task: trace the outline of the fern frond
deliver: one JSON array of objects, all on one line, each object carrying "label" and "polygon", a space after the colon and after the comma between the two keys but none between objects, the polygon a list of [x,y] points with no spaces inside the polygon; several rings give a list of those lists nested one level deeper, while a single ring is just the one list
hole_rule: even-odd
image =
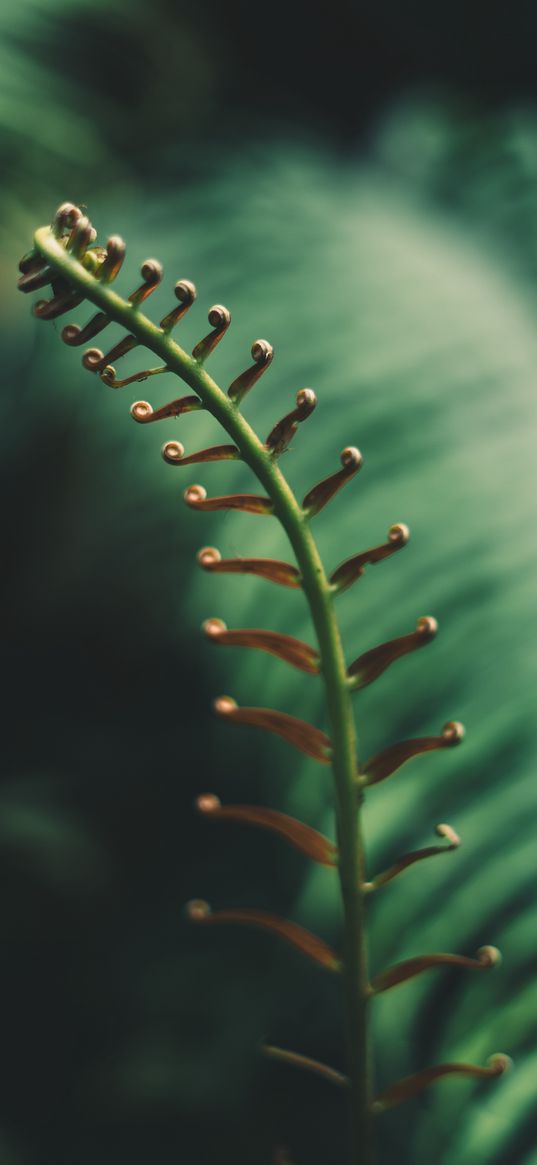
[{"label": "fern frond", "polygon": [[[249,468],[264,492],[208,497],[202,485],[189,485],[183,497],[193,510],[240,510],[278,520],[286,534],[296,562],[247,557],[223,559],[215,548],[204,547],[197,559],[207,572],[251,575],[302,591],[309,607],[317,642],[314,647],[279,632],[247,628],[230,630],[219,620],[208,620],[206,632],[216,643],[260,649],[322,678],[326,700],[329,734],[285,712],[261,707],[239,708],[229,696],[215,700],[215,710],[226,719],[272,731],[332,770],[338,838],[332,842],[307,826],[269,808],[249,806],[222,807],[215,794],[199,797],[198,808],[206,817],[241,821],[269,829],[285,838],[311,860],[338,867],[344,920],[341,956],[298,924],[255,909],[230,908],[212,913],[206,902],[195,900],[188,907],[189,917],[202,924],[241,923],[272,931],[327,968],[340,971],[344,988],[348,1071],[347,1077],[306,1058],[269,1047],[273,1057],[304,1066],[344,1085],[349,1101],[352,1130],[350,1159],[353,1165],[371,1165],[373,1158],[372,1115],[412,1095],[441,1075],[461,1073],[497,1077],[505,1058],[484,1069],[458,1064],[442,1065],[406,1079],[373,1100],[368,1041],[368,1013],[373,996],[430,968],[443,965],[482,969],[498,960],[494,947],[481,948],[476,959],[445,954],[420,956],[389,968],[369,981],[365,939],[365,907],[367,895],[416,861],[457,846],[459,840],[449,826],[439,827],[448,845],[409,853],[372,881],[367,880],[361,826],[361,806],[366,786],[381,782],[418,754],[456,744],[462,737],[461,725],[450,720],[440,736],[400,742],[382,751],[359,767],[351,690],[366,686],[401,656],[430,642],[437,629],[432,617],[418,619],[416,631],[365,652],[347,667],[335,609],[335,597],[360,577],[366,565],[382,561],[408,542],[408,528],[402,523],[391,526],[386,543],[348,558],[328,576],[311,530],[311,520],[361,470],[362,456],[352,444],[341,453],[341,468],[311,487],[300,505],[281,470],[278,460],[317,403],[312,389],[300,389],[295,404],[262,441],[241,414],[240,404],[273,362],[272,344],[257,339],[251,349],[253,364],[237,375],[225,392],[206,371],[206,363],[231,326],[229,309],[218,303],[208,313],[209,330],[188,354],[170,334],[196,302],[196,288],[190,280],[180,279],[173,290],[177,304],[155,325],[140,309],[164,277],[160,263],[150,258],[141,267],[142,283],[125,299],[112,288],[124,262],[125,244],[114,235],[104,249],[96,245],[95,230],[79,209],[68,203],[59,208],[52,225],[36,231],[33,251],[21,261],[19,287],[25,294],[53,285],[52,299],[38,301],[36,317],[51,320],[87,302],[95,309],[87,323],[67,323],[61,334],[68,347],[80,348],[114,323],[124,329],[121,339],[106,351],[90,346],[81,357],[84,367],[114,389],[167,372],[177,375],[191,392],[155,409],[148,401],[136,401],[130,413],[141,425],[205,408],[220,424],[230,442],[186,454],[180,442],[166,442],[164,460],[175,466],[240,458]],[[147,349],[160,363],[118,380],[113,364],[138,347]]]}]

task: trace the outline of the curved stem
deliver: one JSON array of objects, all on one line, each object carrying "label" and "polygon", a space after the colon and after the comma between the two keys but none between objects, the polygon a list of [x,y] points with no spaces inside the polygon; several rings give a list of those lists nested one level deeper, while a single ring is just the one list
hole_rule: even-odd
[{"label": "curved stem", "polygon": [[202,367],[157,326],[107,286],[102,284],[70,255],[46,227],[35,233],[35,248],[78,290],[155,354],[195,392],[239,448],[241,454],[267,492],[294,551],[319,644],[322,676],[325,686],[333,754],[332,761],[335,789],[339,854],[339,873],[344,912],[344,948],[343,952],[349,1087],[351,1115],[351,1146],[350,1165],[373,1165],[369,1056],[367,1034],[367,961],[365,937],[364,854],[360,823],[360,791],[356,779],[358,768],[355,728],[341,637],[334,607],[332,590],[306,517],[275,460],[234,404]]}]

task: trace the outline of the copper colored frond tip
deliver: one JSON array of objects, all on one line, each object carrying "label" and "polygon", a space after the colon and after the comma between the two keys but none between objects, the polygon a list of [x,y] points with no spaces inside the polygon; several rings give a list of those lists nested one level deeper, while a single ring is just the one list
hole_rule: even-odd
[{"label": "copper colored frond tip", "polygon": [[460,743],[465,735],[465,730],[464,726],[461,722],[453,721],[449,721],[444,726],[442,730],[442,735],[444,739],[454,744]]},{"label": "copper colored frond tip", "polygon": [[229,326],[231,319],[231,315],[228,309],[224,305],[218,304],[212,306],[208,313],[208,322],[215,328],[223,328]]},{"label": "copper colored frond tip", "polygon": [[268,807],[242,804],[222,805],[219,798],[210,793],[201,795],[196,802],[196,807],[199,812],[220,821],[240,823],[264,829],[281,838],[309,859],[324,866],[334,868],[338,863],[338,847],[326,837],[308,825],[285,814]]},{"label": "copper colored frond tip", "polygon": [[[124,386],[124,381],[118,381],[116,370],[113,365],[107,365],[100,370],[100,380],[109,387],[116,388]],[[134,380],[136,381],[140,378],[135,375]]]},{"label": "copper colored frond tip", "polygon": [[203,363],[223,337],[229,326],[231,321],[231,315],[228,309],[221,304],[217,304],[210,309],[208,315],[208,321],[214,330],[196,344],[192,352],[193,358],[200,363]]},{"label": "copper colored frond tip", "polygon": [[298,589],[301,584],[299,570],[293,565],[279,560],[259,558],[248,558],[222,559],[219,551],[211,547],[205,547],[198,553],[197,560],[202,567],[210,572],[253,575],[282,586]]},{"label": "copper colored frond tip", "polygon": [[456,722],[449,722],[444,728],[440,735],[406,740],[391,745],[365,762],[361,771],[366,783],[372,785],[389,777],[408,761],[422,754],[444,748],[458,745],[463,738],[464,732],[462,726]]},{"label": "copper colored frond tip", "polygon": [[308,418],[316,407],[317,399],[313,390],[309,388],[300,389],[296,396],[296,407],[282,418],[273,428],[267,438],[265,444],[274,456],[278,456],[287,449],[297,430],[299,424]]},{"label": "copper colored frond tip", "polygon": [[486,945],[479,948],[476,954],[477,959],[483,966],[487,967],[500,966],[502,959],[501,953],[497,947],[489,945]]},{"label": "copper colored frond tip", "polygon": [[197,291],[194,283],[188,280],[178,280],[174,289],[174,294],[179,301],[183,303],[193,303],[197,297]]},{"label": "copper colored frond tip", "polygon": [[240,707],[229,696],[217,698],[213,705],[216,712],[235,723],[259,728],[277,735],[299,750],[322,764],[330,764],[331,750],[331,741],[325,733],[307,722],[271,708],[257,707]]},{"label": "copper colored frond tip", "polygon": [[66,202],[60,205],[56,212],[52,227],[53,234],[57,237],[61,237],[66,230],[72,230],[78,221],[82,216],[81,210],[72,203]]},{"label": "copper colored frond tip", "polygon": [[160,326],[164,331],[169,332],[184,316],[196,300],[197,296],[197,292],[194,284],[188,280],[179,280],[176,284],[174,290],[175,297],[179,302],[179,306],[173,309],[161,320]]},{"label": "copper colored frond tip", "polygon": [[221,808],[221,800],[214,794],[206,793],[198,796],[195,801],[195,806],[198,811],[203,814],[209,814],[216,811]]},{"label": "copper colored frond tip", "polygon": [[130,408],[130,415],[137,421],[142,421],[153,413],[153,406],[147,401],[141,400],[133,403]]},{"label": "copper colored frond tip", "polygon": [[208,619],[204,625],[205,634],[215,642],[230,646],[257,649],[268,653],[306,673],[317,675],[319,671],[319,653],[307,643],[281,633],[257,628],[241,628],[230,631],[221,619]]},{"label": "copper colored frond tip", "polygon": [[437,633],[438,623],[433,617],[427,616],[418,618],[416,625],[416,630],[409,634],[383,643],[361,655],[348,668],[348,675],[351,681],[352,690],[359,690],[368,685],[380,676],[386,669],[403,656],[430,643]]},{"label": "copper colored frond tip", "polygon": [[199,564],[206,567],[221,561],[221,555],[217,548],[211,547],[204,547],[199,550],[196,557]]},{"label": "copper colored frond tip", "polygon": [[138,345],[138,341],[134,335],[127,334],[104,355],[98,348],[90,348],[83,354],[82,361],[84,367],[91,371],[101,373],[106,372],[108,376],[116,373],[112,367],[110,374],[107,369],[111,366],[112,362],[121,358]]},{"label": "copper colored frond tip", "polygon": [[203,486],[195,484],[185,489],[183,496],[186,504],[193,506],[203,501],[207,498],[207,492]]},{"label": "copper colored frond tip", "polygon": [[163,269],[162,265],[158,260],[152,259],[148,259],[141,265],[141,274],[143,281],[142,285],[135,290],[129,297],[129,301],[133,309],[137,307],[152,293],[161,282],[163,275]]},{"label": "copper colored frond tip", "polygon": [[97,348],[89,348],[84,354],[82,358],[82,363],[85,368],[92,371],[96,370],[101,361],[103,360],[104,356],[103,352]]},{"label": "copper colored frond tip", "polygon": [[150,259],[144,262],[141,268],[141,274],[146,282],[150,282],[157,283],[161,281],[163,274],[163,266],[158,260]]},{"label": "copper colored frond tip", "polygon": [[373,565],[389,557],[402,548],[407,544],[410,534],[408,527],[402,523],[398,523],[391,526],[387,535],[387,542],[355,554],[340,564],[330,576],[330,582],[337,594],[345,590],[364,574],[365,567],[369,564]]},{"label": "copper colored frond tip", "polygon": [[126,245],[122,237],[118,235],[112,235],[107,242],[107,251],[109,256],[113,256],[117,259],[119,255],[123,255],[126,249]]},{"label": "copper colored frond tip", "polygon": [[161,282],[163,275],[163,268],[161,263],[157,260],[153,259],[149,259],[144,262],[141,267],[141,274],[145,283],[154,286]]},{"label": "copper colored frond tip", "polygon": [[254,361],[259,364],[267,364],[273,357],[273,347],[270,342],[264,339],[256,339],[251,346],[251,356]]},{"label": "copper colored frond tip", "polygon": [[416,623],[416,630],[423,635],[431,638],[437,634],[438,628],[438,622],[434,617],[430,616],[419,617]]},{"label": "copper colored frond tip", "polygon": [[59,206],[55,214],[55,221],[68,221],[71,228],[72,227],[77,218],[81,216],[82,213],[75,204],[68,201],[66,201]]},{"label": "copper colored frond tip", "polygon": [[233,713],[238,707],[236,701],[230,696],[223,695],[214,699],[213,704],[213,709],[219,716],[225,716]]},{"label": "copper colored frond tip", "polygon": [[227,631],[227,626],[223,620],[213,617],[213,618],[206,619],[202,625],[202,629],[207,637],[217,639],[222,633]]},{"label": "copper colored frond tip", "polygon": [[489,1058],[486,1066],[475,1065],[458,1062],[436,1065],[422,1070],[398,1081],[373,1101],[372,1108],[373,1113],[379,1114],[400,1104],[418,1095],[423,1091],[440,1080],[449,1076],[465,1076],[484,1079],[497,1077],[501,1075],[513,1065],[509,1057],[502,1053],[497,1053]]},{"label": "copper colored frond tip", "polygon": [[269,342],[263,339],[257,339],[251,347],[251,354],[254,364],[243,372],[233,381],[228,390],[228,395],[230,399],[239,404],[271,363],[273,356],[273,347]]},{"label": "copper colored frond tip", "polygon": [[118,379],[116,373],[116,369],[111,365],[106,365],[100,372],[100,377],[103,383],[114,389],[118,389],[134,383],[138,383],[146,380],[153,376],[160,375],[169,371],[168,365],[164,365],[147,369],[142,369],[126,378]]},{"label": "copper colored frond tip", "polygon": [[111,283],[117,276],[124,262],[126,251],[126,245],[123,239],[116,234],[108,239],[105,257],[97,272],[97,276],[100,281],[106,283]]},{"label": "copper colored frond tip", "polygon": [[176,418],[184,414],[202,409],[202,404],[198,396],[189,395],[175,400],[155,410],[148,401],[137,401],[131,406],[130,413],[134,420],[141,423],[151,423],[163,419]]},{"label": "copper colored frond tip", "polygon": [[324,941],[295,922],[266,912],[251,908],[235,908],[220,910],[213,913],[207,903],[202,901],[196,901],[188,904],[187,911],[189,917],[197,922],[208,923],[212,925],[229,924],[247,925],[274,934],[288,943],[307,957],[330,971],[337,972],[341,970],[341,963],[337,955]]},{"label": "copper colored frond tip", "polygon": [[347,447],[342,450],[340,457],[342,466],[347,467],[351,466],[356,469],[360,467],[363,461],[363,457],[360,451],[355,447]]},{"label": "copper colored frond tip", "polygon": [[438,836],[443,838],[449,842],[450,846],[457,848],[462,844],[460,836],[456,832],[448,823],[440,823],[435,826],[435,831]]},{"label": "copper colored frond tip", "polygon": [[307,408],[310,412],[314,409],[317,403],[317,398],[315,392],[310,388],[303,388],[297,392],[296,401],[297,408],[303,410]]},{"label": "copper colored frond tip", "polygon": [[396,523],[391,526],[388,532],[388,537],[390,541],[402,544],[406,544],[410,537],[410,531],[408,526],[404,523]]},{"label": "copper colored frond tip", "polygon": [[161,450],[162,455],[167,464],[186,465],[240,459],[239,449],[234,445],[219,445],[200,450],[196,453],[185,456],[185,449],[179,441],[169,441],[164,444]]},{"label": "copper colored frond tip", "polygon": [[211,909],[210,904],[203,900],[195,899],[188,902],[185,907],[185,912],[188,918],[193,921],[203,921],[211,915]]},{"label": "copper colored frond tip", "polygon": [[446,953],[436,953],[428,955],[411,957],[386,969],[372,979],[370,985],[370,994],[378,994],[397,986],[427,971],[443,967],[458,967],[471,970],[486,970],[498,965],[501,957],[496,947],[485,946],[478,949],[475,957]]},{"label": "copper colored frond tip", "polygon": [[76,259],[82,259],[89,245],[96,238],[96,233],[92,225],[87,217],[81,216],[73,228],[68,241],[68,248],[72,256]]},{"label": "copper colored frond tip", "polygon": [[417,863],[435,856],[440,856],[458,848],[461,843],[460,838],[452,827],[446,823],[435,825],[435,833],[448,844],[429,846],[403,854],[388,868],[379,874],[372,880],[363,884],[363,888],[366,893],[375,891],[391,882],[406,870],[410,868]]},{"label": "copper colored frond tip", "polygon": [[[185,450],[183,445],[177,441],[168,441],[161,447],[161,454],[164,460],[171,463],[179,461],[183,458]],[[133,414],[131,409],[131,414]]]},{"label": "copper colored frond tip", "polygon": [[331,499],[361,468],[363,461],[362,455],[356,447],[349,446],[343,449],[340,458],[342,468],[338,471],[315,485],[305,496],[302,503],[302,507],[309,517],[313,517],[318,514]]},{"label": "copper colored frond tip", "polygon": [[[186,504],[195,510],[208,512],[226,510],[241,511],[257,515],[272,516],[273,512],[273,505],[269,498],[258,495],[246,494],[238,494],[213,497],[208,497],[205,488],[197,484],[187,488],[183,495]],[[235,452],[230,453],[231,447],[225,447],[225,457],[236,456]]]}]

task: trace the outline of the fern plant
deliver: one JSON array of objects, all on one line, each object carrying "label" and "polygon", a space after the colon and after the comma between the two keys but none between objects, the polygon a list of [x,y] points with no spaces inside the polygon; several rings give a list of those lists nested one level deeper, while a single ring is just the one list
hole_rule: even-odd
[{"label": "fern plant", "polygon": [[[209,310],[210,329],[189,355],[172,339],[172,331],[197,299],[194,285],[186,279],[175,284],[176,305],[156,326],[140,311],[142,305],[162,280],[162,267],[153,259],[142,264],[142,284],[124,300],[112,287],[125,259],[125,243],[116,235],[103,248],[96,245],[96,232],[82,211],[68,202],[60,207],[51,226],[36,231],[33,250],[21,260],[19,288],[30,293],[51,285],[52,297],[38,301],[33,310],[39,319],[54,320],[87,301],[99,309],[84,326],[68,322],[61,336],[70,347],[84,347],[113,322],[125,328],[125,334],[107,353],[89,346],[81,362],[107,385],[118,388],[171,371],[193,391],[155,410],[146,400],[134,403],[130,413],[140,425],[205,409],[216,418],[230,441],[188,455],[178,441],[168,441],[162,449],[165,462],[177,466],[240,459],[250,468],[264,492],[208,497],[202,485],[189,485],[184,494],[187,505],[196,511],[242,511],[279,520],[293,551],[295,562],[253,557],[222,558],[214,547],[203,547],[198,556],[201,567],[214,574],[249,574],[279,586],[301,590],[310,610],[317,641],[313,646],[276,630],[230,629],[219,619],[207,619],[203,629],[212,643],[266,651],[324,684],[329,734],[291,714],[264,707],[240,707],[229,695],[216,698],[214,711],[228,722],[251,725],[275,734],[332,772],[338,834],[333,840],[276,809],[245,805],[223,805],[213,792],[199,794],[197,810],[210,819],[239,821],[273,832],[311,860],[338,871],[343,911],[341,952],[295,923],[252,907],[213,911],[205,901],[192,900],[186,909],[191,920],[202,925],[245,924],[271,931],[341,980],[345,1006],[346,1070],[341,1071],[289,1049],[265,1045],[266,1055],[317,1074],[347,1093],[350,1119],[349,1165],[371,1165],[374,1160],[374,1119],[447,1075],[497,1077],[507,1069],[509,1058],[498,1052],[483,1066],[454,1062],[426,1067],[375,1095],[368,1017],[375,997],[424,972],[445,966],[484,970],[498,963],[499,953],[493,946],[480,947],[475,956],[441,953],[417,955],[370,975],[367,956],[366,913],[367,900],[414,864],[456,849],[460,839],[448,823],[435,826],[441,842],[400,856],[384,872],[367,871],[361,824],[361,808],[366,790],[398,772],[402,765],[424,752],[456,746],[464,736],[461,724],[450,720],[438,735],[402,741],[360,763],[358,759],[353,707],[353,694],[372,683],[402,656],[430,644],[438,628],[433,617],[420,617],[414,630],[362,654],[347,664],[337,620],[337,597],[359,579],[367,568],[398,552],[408,541],[408,528],[400,522],[391,527],[385,542],[351,556],[328,573],[323,565],[312,530],[312,520],[360,470],[363,457],[353,445],[342,450],[340,468],[310,488],[300,504],[280,468],[280,459],[317,405],[312,389],[300,389],[294,405],[262,441],[241,414],[241,403],[272,362],[273,348],[265,339],[253,342],[251,363],[224,392],[206,371],[205,363],[230,326],[230,313],[220,304]],[[148,348],[162,363],[120,379],[114,366],[120,358],[138,346]]]}]

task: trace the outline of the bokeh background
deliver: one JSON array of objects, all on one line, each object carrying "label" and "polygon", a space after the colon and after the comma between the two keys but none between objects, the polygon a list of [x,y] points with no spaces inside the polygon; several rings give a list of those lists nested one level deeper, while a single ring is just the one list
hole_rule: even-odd
[{"label": "bokeh background", "polygon": [[[314,386],[320,405],[286,457],[288,476],[299,491],[335,468],[342,445],[359,444],[366,462],[361,475],[316,522],[328,565],[381,540],[392,521],[408,521],[413,537],[405,553],[370,571],[339,603],[349,659],[435,613],[442,633],[429,649],[403,661],[355,701],[362,757],[406,736],[435,733],[449,717],[466,722],[465,746],[418,761],[369,796],[366,821],[371,872],[430,840],[435,821],[449,820],[464,838],[460,852],[415,868],[382,892],[371,911],[371,963],[375,969],[414,953],[498,944],[505,962],[489,976],[439,971],[384,996],[374,1009],[377,1087],[442,1058],[483,1062],[495,1050],[511,1053],[517,1069],[498,1083],[446,1082],[379,1122],[380,1160],[412,1165],[537,1165],[537,783],[536,770],[537,94],[534,5],[336,0],[330,5],[270,4],[120,0],[3,0],[0,13],[2,376],[4,714],[0,828],[2,951],[0,1165],[272,1165],[279,1145],[296,1165],[345,1165],[346,1128],[341,1099],[323,1082],[262,1061],[256,1049],[263,1038],[344,1066],[338,984],[265,935],[239,930],[194,930],[181,915],[186,899],[205,896],[216,906],[255,905],[293,917],[337,945],[340,923],[335,879],[256,830],[200,822],[191,808],[196,794],[211,789],[225,800],[271,804],[329,832],[333,826],[328,774],[275,741],[212,720],[209,701],[220,691],[326,723],[318,684],[274,660],[211,650],[197,630],[204,617],[310,634],[300,596],[252,579],[212,579],[195,566],[196,547],[287,556],[275,523],[246,515],[198,516],[182,507],[182,489],[196,479],[217,493],[250,484],[247,473],[230,464],[191,474],[164,466],[159,445],[180,431],[174,421],[147,429],[132,423],[128,407],[140,394],[158,405],[181,393],[170,376],[115,393],[95,381],[15,291],[16,262],[63,199],[85,204],[102,237],[117,231],[127,239],[126,294],[148,254],[165,261],[166,281],[151,301],[151,315],[169,309],[175,279],[194,278],[200,297],[180,333],[186,347],[204,335],[206,311],[215,300],[231,307],[234,326],[211,363],[223,384],[247,365],[251,340],[266,335],[277,357],[245,409],[262,434],[289,408],[298,387]],[[217,436],[215,425],[201,415],[181,421],[180,435],[189,452]]]}]

